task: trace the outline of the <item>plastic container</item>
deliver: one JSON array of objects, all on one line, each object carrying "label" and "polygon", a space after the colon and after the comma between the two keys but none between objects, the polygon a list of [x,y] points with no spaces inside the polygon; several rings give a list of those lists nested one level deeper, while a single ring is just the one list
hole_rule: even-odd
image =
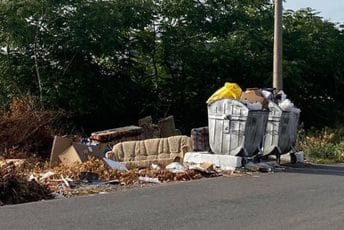
[{"label": "plastic container", "polygon": [[246,158],[251,158],[261,151],[263,137],[265,132],[269,111],[259,110],[251,110],[243,103],[237,100],[223,99],[214,102],[208,106],[209,139],[210,149],[217,154],[240,155]]},{"label": "plastic container", "polygon": [[267,124],[264,138],[263,151],[263,155],[275,154],[279,155],[287,153],[292,150],[296,143],[297,135],[297,131],[299,120],[300,112],[295,110],[296,111],[283,111],[275,102],[269,101],[269,110],[270,110]]}]

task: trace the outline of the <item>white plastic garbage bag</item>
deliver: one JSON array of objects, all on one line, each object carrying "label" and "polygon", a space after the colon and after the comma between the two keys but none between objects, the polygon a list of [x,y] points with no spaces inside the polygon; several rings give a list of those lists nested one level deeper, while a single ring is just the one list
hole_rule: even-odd
[{"label": "white plastic garbage bag", "polygon": [[262,90],[261,93],[264,97],[265,98],[268,100],[272,100],[272,93],[271,92],[266,90]]},{"label": "white plastic garbage bag", "polygon": [[291,111],[292,109],[293,107],[294,109],[294,104],[288,99],[287,99],[283,100],[283,101],[279,103],[279,107],[284,111]]}]

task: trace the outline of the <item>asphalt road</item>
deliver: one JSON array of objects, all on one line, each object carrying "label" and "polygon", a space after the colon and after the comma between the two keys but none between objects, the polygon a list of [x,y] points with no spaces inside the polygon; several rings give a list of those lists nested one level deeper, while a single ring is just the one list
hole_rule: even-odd
[{"label": "asphalt road", "polygon": [[0,208],[0,229],[101,229],[243,229],[338,229],[344,229],[344,173],[342,168],[330,168],[320,169],[297,169],[290,172],[263,174],[254,177],[250,176],[231,178],[225,177],[174,184],[169,184],[140,189],[93,196],[59,200],[53,200],[13,206],[5,206]]}]

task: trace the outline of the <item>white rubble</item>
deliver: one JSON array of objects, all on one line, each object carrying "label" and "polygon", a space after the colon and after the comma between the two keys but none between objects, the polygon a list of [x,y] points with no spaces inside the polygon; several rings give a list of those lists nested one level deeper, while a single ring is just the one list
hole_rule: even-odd
[{"label": "white rubble", "polygon": [[228,171],[233,171],[237,168],[243,167],[242,166],[242,158],[240,157],[228,155],[211,154],[207,152],[187,152],[184,157],[184,165],[201,164],[205,162],[207,162],[211,163],[216,167],[220,168],[221,170]]},{"label": "white rubble", "polygon": [[166,166],[166,169],[171,172],[174,173],[180,173],[185,172],[186,168],[184,166],[177,162],[172,162],[172,163]]}]

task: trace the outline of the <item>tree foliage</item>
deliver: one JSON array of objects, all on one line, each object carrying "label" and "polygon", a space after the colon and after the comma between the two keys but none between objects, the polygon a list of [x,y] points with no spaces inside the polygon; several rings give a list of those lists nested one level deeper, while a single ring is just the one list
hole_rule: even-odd
[{"label": "tree foliage", "polygon": [[[43,107],[50,108],[62,108],[72,115],[69,119],[75,124],[88,130],[123,125],[135,122],[137,118],[150,114],[156,117],[161,117],[168,114],[174,114],[180,127],[187,131],[193,127],[206,125],[207,119],[205,100],[226,81],[237,82],[244,88],[253,86],[266,87],[271,86],[272,66],[273,16],[271,3],[267,0],[130,0],[91,1],[14,0],[0,2],[0,69],[0,98],[3,109],[12,97],[29,94],[39,98]],[[315,125],[320,126],[343,122],[343,103],[341,99],[341,90],[343,83],[343,63],[344,43],[343,34],[339,26],[324,20],[310,9],[305,9],[297,12],[287,11],[284,16],[284,75],[285,91],[303,111],[303,118],[307,126]]]}]

